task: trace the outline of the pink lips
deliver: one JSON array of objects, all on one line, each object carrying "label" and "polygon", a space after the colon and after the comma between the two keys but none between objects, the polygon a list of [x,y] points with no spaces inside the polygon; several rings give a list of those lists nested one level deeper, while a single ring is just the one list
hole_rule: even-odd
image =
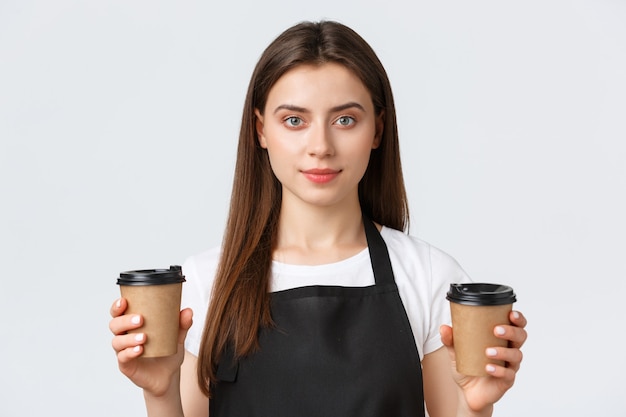
[{"label": "pink lips", "polygon": [[311,169],[302,171],[306,178],[315,183],[321,184],[329,182],[333,180],[340,172],[340,171],[329,169]]}]

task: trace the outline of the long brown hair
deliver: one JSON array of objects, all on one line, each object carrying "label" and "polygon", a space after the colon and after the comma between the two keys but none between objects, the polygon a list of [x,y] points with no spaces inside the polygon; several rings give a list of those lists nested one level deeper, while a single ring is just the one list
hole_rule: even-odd
[{"label": "long brown hair", "polygon": [[216,275],[199,355],[198,381],[205,394],[209,395],[210,384],[216,382],[216,366],[225,348],[230,344],[237,359],[246,356],[258,348],[258,328],[272,325],[270,306],[269,284],[272,254],[275,242],[282,195],[281,185],[272,172],[266,150],[259,146],[255,125],[255,108],[263,112],[270,89],[281,76],[294,67],[305,64],[316,65],[332,62],[343,65],[357,75],[369,91],[377,114],[384,112],[384,129],[380,146],[372,151],[368,167],[359,185],[359,197],[362,210],[370,219],[399,231],[408,228],[408,208],[401,168],[395,110],[390,84],[384,68],[370,46],[353,30],[337,22],[324,21],[316,23],[304,22],[287,29],[270,44],[259,59],[251,78],[244,105],[230,207],[222,248],[222,255]]}]

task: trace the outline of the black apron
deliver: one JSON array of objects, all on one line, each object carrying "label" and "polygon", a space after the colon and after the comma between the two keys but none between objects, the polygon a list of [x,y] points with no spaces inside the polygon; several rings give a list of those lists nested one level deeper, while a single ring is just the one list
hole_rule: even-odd
[{"label": "black apron", "polygon": [[364,287],[308,286],[272,293],[271,311],[276,327],[261,330],[259,334],[260,350],[234,363],[231,350],[225,351],[217,369],[218,383],[211,387],[212,396],[209,402],[210,417],[424,417],[424,405],[421,366],[413,334],[395,282],[386,245],[375,226],[369,219],[363,218],[376,285]]}]

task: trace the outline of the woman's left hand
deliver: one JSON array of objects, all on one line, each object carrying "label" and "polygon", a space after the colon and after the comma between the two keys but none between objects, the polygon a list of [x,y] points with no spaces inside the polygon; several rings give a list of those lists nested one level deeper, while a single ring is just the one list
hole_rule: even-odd
[{"label": "woman's left hand", "polygon": [[490,376],[478,377],[461,375],[456,370],[453,336],[451,326],[441,325],[440,332],[442,341],[447,348],[452,362],[452,370],[455,381],[462,390],[469,411],[479,413],[484,410],[491,409],[494,403],[498,401],[513,385],[523,357],[520,349],[527,338],[527,333],[524,329],[527,323],[526,319],[520,312],[512,311],[509,317],[512,325],[499,325],[494,328],[494,335],[509,342],[507,347],[500,347],[488,348],[485,354],[491,359],[504,361],[507,365],[506,367],[493,364],[487,365],[486,369]]}]

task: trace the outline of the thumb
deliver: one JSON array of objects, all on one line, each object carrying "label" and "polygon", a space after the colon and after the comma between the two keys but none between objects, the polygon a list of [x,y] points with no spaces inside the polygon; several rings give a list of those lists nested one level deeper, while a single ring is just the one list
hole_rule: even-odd
[{"label": "thumb", "polygon": [[454,349],[452,328],[447,325],[442,325],[439,329],[442,342],[446,348],[448,352],[453,368],[457,367],[456,366],[456,357]]},{"label": "thumb", "polygon": [[442,343],[446,346],[449,347],[453,346],[453,336],[452,329],[450,326],[446,325],[441,325],[439,329]]},{"label": "thumb", "polygon": [[187,333],[193,322],[193,312],[190,308],[186,308],[181,311],[180,316],[180,323],[179,338],[178,343],[183,344],[186,337]]}]

